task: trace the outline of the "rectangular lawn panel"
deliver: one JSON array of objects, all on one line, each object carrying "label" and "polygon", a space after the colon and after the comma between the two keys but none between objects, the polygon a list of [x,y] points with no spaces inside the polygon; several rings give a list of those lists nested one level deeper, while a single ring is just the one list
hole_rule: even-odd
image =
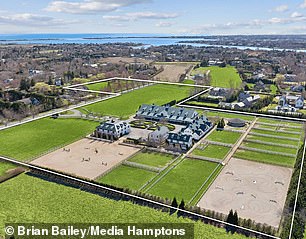
[{"label": "rectangular lawn panel", "polygon": [[244,159],[259,162],[265,163],[282,166],[289,167],[293,167],[295,163],[295,158],[286,156],[270,154],[258,152],[251,151],[245,150],[238,150],[234,155],[235,158]]},{"label": "rectangular lawn panel", "polygon": [[33,157],[39,156],[43,153],[60,146],[69,144],[93,132],[98,123],[92,121],[76,119],[55,119],[45,118],[42,119],[4,130],[0,131],[0,155],[10,157],[19,160],[27,160]]},{"label": "rectangular lawn panel", "polygon": [[215,131],[210,134],[206,139],[210,141],[220,142],[230,144],[235,144],[237,141],[241,136],[241,134],[237,132],[225,131],[226,130],[220,131],[215,130]]},{"label": "rectangular lawn panel", "polygon": [[293,126],[297,126],[302,128],[302,123],[299,123],[291,121],[287,121],[275,119],[274,121],[274,119],[264,118],[259,118],[258,121],[259,122],[273,124],[277,125],[281,124],[282,125]]},{"label": "rectangular lawn panel", "polygon": [[164,154],[156,152],[148,151],[144,152],[141,152],[137,154],[133,157],[128,160],[129,161],[137,163],[160,168],[164,167],[175,158],[175,156],[168,154]]},{"label": "rectangular lawn panel", "polygon": [[123,118],[127,118],[132,115],[135,114],[141,104],[151,104],[162,105],[170,102],[174,100],[180,100],[188,97],[193,87],[172,85],[164,85],[159,84],[150,86],[127,93],[115,98],[110,99],[105,101],[90,105],[85,107],[88,111],[101,113],[105,115],[115,116]]},{"label": "rectangular lawn panel", "polygon": [[195,69],[192,73],[193,75],[198,74],[206,74],[206,72],[210,71],[211,80],[210,85],[215,87],[234,88],[239,88],[241,85],[242,81],[238,72],[236,68],[228,65],[229,66],[223,67],[215,66],[205,67],[201,67],[197,69]]},{"label": "rectangular lawn panel", "polygon": [[206,161],[198,160],[186,159],[172,170],[156,184],[148,191],[148,193],[165,198],[173,199],[175,197],[179,200],[184,199],[186,203],[189,201],[201,186],[208,178],[212,173],[218,164]]},{"label": "rectangular lawn panel", "polygon": [[259,149],[272,151],[277,152],[279,152],[291,154],[295,154],[297,153],[297,149],[295,148],[289,148],[277,146],[270,145],[258,143],[248,142],[244,142],[243,145],[244,146],[246,147]]},{"label": "rectangular lawn panel", "polygon": [[131,166],[120,165],[120,166],[116,168],[101,178],[96,181],[101,182],[110,185],[116,186],[122,188],[127,188],[131,189],[136,190],[140,189],[143,185],[156,175],[156,173],[138,168],[130,167]]},{"label": "rectangular lawn panel", "polygon": [[265,142],[269,142],[274,143],[283,144],[287,145],[285,144],[296,146],[298,146],[299,142],[297,141],[285,139],[282,139],[270,137],[259,136],[253,135],[248,135],[247,137],[248,139],[257,140]]},{"label": "rectangular lawn panel", "polygon": [[301,135],[297,134],[284,132],[276,131],[272,131],[257,129],[255,128],[251,130],[251,132],[263,134],[274,136],[288,137],[293,138],[297,138],[297,139],[301,137]]},{"label": "rectangular lawn panel", "polygon": [[204,114],[208,117],[216,117],[228,119],[237,118],[248,121],[252,121],[256,118],[252,116],[250,116],[239,114],[230,113],[218,112],[213,111],[204,112],[206,113]]},{"label": "rectangular lawn panel", "polygon": [[217,145],[209,144],[203,149],[201,149],[201,146],[195,149],[192,153],[194,155],[206,157],[212,158],[221,159],[221,160],[225,158],[225,157],[231,149],[232,148],[228,147]]},{"label": "rectangular lawn panel", "polygon": [[106,87],[108,86],[108,82],[106,81],[104,82],[102,82],[91,84],[86,85],[86,87],[90,90],[96,91],[100,91]]},{"label": "rectangular lawn panel", "polygon": [[194,222],[185,218],[178,218],[177,215],[172,215],[147,207],[137,205],[130,202],[112,200],[74,188],[50,182],[23,174],[1,184],[0,185],[0,203],[1,207],[0,220],[0,237],[4,237],[4,227],[6,223],[14,223],[18,222],[29,223],[93,223],[91,222],[100,223],[194,223],[195,227],[195,239],[211,238],[218,239],[222,239],[226,238],[233,239],[246,239],[246,237],[235,234],[229,234],[223,229],[199,222]]}]

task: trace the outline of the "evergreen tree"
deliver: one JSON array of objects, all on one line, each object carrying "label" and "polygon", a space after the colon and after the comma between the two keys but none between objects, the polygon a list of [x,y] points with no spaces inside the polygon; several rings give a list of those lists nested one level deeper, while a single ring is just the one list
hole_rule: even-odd
[{"label": "evergreen tree", "polygon": [[[179,206],[179,209],[184,210],[185,210],[185,204],[184,200],[182,200]],[[184,213],[180,211],[178,211],[178,216],[182,216]]]},{"label": "evergreen tree", "polygon": [[[234,221],[234,214],[232,209],[231,209],[227,217],[227,218],[226,222],[231,224],[235,224],[233,223]],[[228,225],[225,227],[227,232],[232,232],[233,228],[233,227]]]},{"label": "evergreen tree", "polygon": [[171,204],[171,208],[172,207],[170,211],[170,214],[172,214],[176,212],[178,210],[172,209],[175,208],[179,207],[178,206],[178,204],[175,196]]},{"label": "evergreen tree", "polygon": [[20,82],[20,90],[25,90],[25,91],[29,90],[30,86],[28,81],[24,79],[23,78]]}]

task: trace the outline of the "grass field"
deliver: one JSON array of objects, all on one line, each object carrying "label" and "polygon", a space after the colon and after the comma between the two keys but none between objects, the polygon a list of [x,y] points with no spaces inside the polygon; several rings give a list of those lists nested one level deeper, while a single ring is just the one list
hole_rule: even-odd
[{"label": "grass field", "polygon": [[282,147],[269,145],[257,143],[249,142],[245,142],[244,141],[243,146],[247,147],[260,149],[272,151],[277,152],[287,153],[292,154],[296,154],[297,150],[298,149]]},{"label": "grass field", "polygon": [[186,103],[198,106],[214,107],[216,107],[217,109],[218,105],[217,103],[203,102],[193,101],[189,101]]},{"label": "grass field", "polygon": [[255,129],[255,128],[251,130],[251,132],[263,134],[274,136],[278,136],[285,137],[295,138],[297,139],[301,137],[301,135],[297,134],[284,132],[276,131],[272,131],[257,129]]},{"label": "grass field", "polygon": [[282,139],[270,137],[257,136],[253,135],[248,135],[247,138],[250,139],[255,140],[259,140],[265,142],[269,142],[281,144],[287,144],[296,146],[298,145],[298,141],[295,141],[286,139]]},{"label": "grass field", "polygon": [[282,130],[290,132],[301,132],[302,129],[300,128],[294,128],[284,127],[276,126],[272,126],[261,124],[256,124],[256,126],[260,128],[264,128],[265,130],[265,128],[270,129],[275,131],[278,130]]},{"label": "grass field", "polygon": [[294,167],[295,162],[295,158],[286,156],[270,154],[258,152],[242,150],[237,150],[233,157],[259,162],[282,166],[289,167]]},{"label": "grass field", "polygon": [[[0,237],[4,235],[4,227],[5,223],[14,223],[18,222],[29,223],[93,223],[168,223],[184,223],[193,221],[183,218],[179,218],[175,215],[170,215],[153,209],[133,204],[129,202],[117,201],[108,199],[73,188],[49,182],[23,174],[4,183],[0,184],[0,203],[1,207],[0,220]],[[198,222],[193,222],[195,225],[195,239],[222,239],[226,238],[233,239],[245,239],[246,237],[235,234],[227,234],[225,230]]]},{"label": "grass field", "polygon": [[216,130],[210,134],[206,139],[210,141],[220,142],[230,144],[235,144],[239,138],[240,138],[241,134],[237,132],[224,131],[218,131]]},{"label": "grass field", "polygon": [[206,115],[209,117],[216,117],[228,119],[235,118],[237,118],[248,121],[253,121],[255,117],[251,116],[248,116],[239,114],[227,113],[219,112],[207,111],[209,112],[205,112],[205,116]]},{"label": "grass field", "polygon": [[175,156],[168,154],[161,154],[161,153],[146,151],[148,152],[141,152],[137,154],[133,157],[128,160],[129,161],[137,163],[155,167],[160,167],[160,168],[164,167],[175,158]]},{"label": "grass field", "polygon": [[183,81],[183,84],[191,84],[191,85],[195,84],[195,81],[191,79],[187,79]]},{"label": "grass field", "polygon": [[271,119],[265,118],[260,118],[259,117],[258,122],[267,123],[278,125],[280,124],[283,125],[293,126],[297,126],[302,128],[302,124],[300,123],[289,121],[284,121]]},{"label": "grass field", "polygon": [[39,155],[49,150],[62,145],[66,145],[73,142],[81,137],[85,136],[91,132],[93,132],[98,123],[91,121],[75,119],[54,119],[46,118],[4,130],[0,131],[0,155],[22,160],[26,160]]},{"label": "grass field", "polygon": [[141,169],[123,165],[120,165],[120,166],[116,168],[101,178],[96,181],[123,188],[127,188],[131,189],[136,190],[140,189],[143,185],[156,175],[156,173],[149,171]]},{"label": "grass field", "polygon": [[234,88],[239,88],[241,85],[242,81],[235,67],[230,66],[222,67],[214,66],[210,66],[212,67],[203,67],[196,69],[192,72],[192,75],[199,74],[204,74],[208,71],[210,71],[211,80],[210,85],[215,87]]},{"label": "grass field", "polygon": [[4,175],[5,175],[5,174],[8,170],[13,169],[17,167],[16,165],[5,162],[0,161],[0,177]]},{"label": "grass field", "polygon": [[90,90],[96,91],[100,91],[106,87],[107,87],[108,83],[109,82],[98,82],[100,83],[90,84],[85,86]]},{"label": "grass field", "polygon": [[127,93],[115,98],[102,102],[87,106],[86,109],[92,112],[98,112],[104,115],[117,116],[117,117],[126,118],[136,113],[137,110],[141,104],[151,104],[162,105],[167,103],[173,100],[180,100],[188,97],[190,93],[191,87],[184,86],[168,85],[163,85],[159,84],[159,85],[150,86]]},{"label": "grass field", "polygon": [[171,171],[155,185],[148,191],[148,193],[159,196],[165,198],[173,199],[175,197],[179,200],[184,199],[187,203],[211,174],[217,166],[217,164],[212,162],[197,160],[186,159]]},{"label": "grass field", "polygon": [[206,157],[220,159],[224,159],[224,158],[230,150],[231,148],[218,145],[214,145],[210,144],[203,149],[201,149],[201,146],[194,150],[192,153],[194,155]]}]

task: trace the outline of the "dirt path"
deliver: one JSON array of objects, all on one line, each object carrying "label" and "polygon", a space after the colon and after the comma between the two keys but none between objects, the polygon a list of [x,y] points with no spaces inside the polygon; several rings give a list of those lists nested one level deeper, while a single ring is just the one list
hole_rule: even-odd
[{"label": "dirt path", "polygon": [[256,117],[255,119],[250,125],[248,128],[236,143],[227,156],[224,160],[224,165],[228,164],[230,160],[236,151],[242,143],[249,133],[256,123],[257,119]]}]

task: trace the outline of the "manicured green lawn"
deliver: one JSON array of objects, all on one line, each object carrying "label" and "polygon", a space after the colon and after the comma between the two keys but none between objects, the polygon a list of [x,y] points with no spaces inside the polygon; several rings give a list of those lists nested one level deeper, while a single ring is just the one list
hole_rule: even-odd
[{"label": "manicured green lawn", "polygon": [[227,113],[219,112],[207,111],[209,112],[205,112],[205,116],[206,115],[209,117],[216,117],[228,119],[235,118],[237,118],[248,121],[253,121],[255,117],[251,116],[241,115],[242,114]]},{"label": "manicured green lawn", "polygon": [[231,144],[235,144],[239,138],[240,138],[241,134],[237,132],[224,131],[218,131],[216,130],[210,134],[206,139],[212,141],[226,143]]},{"label": "manicured green lawn", "polygon": [[257,127],[261,128],[275,130],[273,131],[279,130],[283,130],[289,132],[301,132],[302,129],[300,128],[294,128],[284,127],[276,126],[272,126],[261,124],[256,124]]},{"label": "manicured green lawn", "polygon": [[108,83],[109,82],[98,82],[100,83],[90,84],[85,86],[90,90],[96,91],[100,91],[106,87],[107,87]]},{"label": "manicured green lawn", "polygon": [[297,139],[301,137],[299,134],[289,133],[286,132],[272,131],[257,129],[256,130],[255,128],[251,130],[251,132],[263,134],[274,136],[288,137],[293,138],[297,138]]},{"label": "manicured green lawn", "polygon": [[195,84],[195,81],[191,79],[187,79],[182,82],[185,84],[191,84],[191,85]]},{"label": "manicured green lawn", "polygon": [[207,179],[213,171],[217,166],[217,164],[211,162],[199,160],[186,159],[171,171],[163,178],[148,191],[148,193],[159,196],[165,198],[173,199],[175,197],[179,200],[184,199],[187,203]]},{"label": "manicured green lawn", "polygon": [[260,149],[272,151],[277,152],[287,153],[292,154],[296,154],[297,150],[298,149],[282,147],[278,146],[275,146],[263,144],[250,142],[245,142],[244,141],[243,146],[247,147]]},{"label": "manicured green lawn", "polygon": [[258,152],[242,150],[238,150],[234,155],[234,157],[238,158],[243,159],[254,161],[271,164],[288,167],[294,167],[295,162],[295,158],[286,156],[276,155]]},{"label": "manicured green lawn", "polygon": [[210,144],[203,149],[201,149],[201,146],[196,149],[192,152],[192,154],[205,157],[220,159],[224,159],[224,158],[231,149],[231,148],[218,145],[214,145]]},{"label": "manicured green lawn", "polygon": [[241,85],[242,81],[235,67],[230,66],[222,67],[214,66],[210,66],[212,67],[203,67],[196,69],[192,72],[193,75],[198,74],[206,74],[207,71],[210,71],[211,82],[210,84],[211,86],[229,88],[239,88]]},{"label": "manicured green lawn", "polygon": [[4,130],[0,131],[0,155],[22,160],[27,160],[35,156],[38,156],[43,153],[56,147],[69,144],[90,133],[93,132],[98,123],[91,121],[76,119],[54,119],[46,118]]},{"label": "manicured green lawn", "polygon": [[213,107],[218,107],[218,104],[214,103],[206,102],[189,101],[186,103],[189,104],[200,106]]},{"label": "manicured green lawn", "polygon": [[287,144],[291,145],[298,146],[298,141],[289,140],[287,139],[281,139],[270,137],[257,136],[253,135],[248,135],[247,138],[250,139],[255,140],[259,140],[265,142],[269,142],[281,144]]},{"label": "manicured green lawn", "polygon": [[96,181],[101,182],[110,185],[116,186],[122,188],[127,188],[136,190],[140,189],[143,185],[156,175],[156,173],[149,171],[141,169],[123,165],[120,165],[120,166],[116,168],[101,178]]},{"label": "manicured green lawn", "polygon": [[135,156],[128,160],[128,161],[135,162],[137,163],[155,167],[160,167],[160,168],[164,167],[171,161],[175,158],[175,156],[168,154],[161,154],[161,153],[146,151],[148,152],[142,152],[135,155]]},{"label": "manicured green lawn", "polygon": [[0,185],[0,203],[1,207],[0,220],[0,236],[4,236],[4,229],[5,223],[55,223],[130,223],[182,223],[191,222],[195,224],[195,239],[222,239],[226,238],[233,239],[245,239],[246,237],[235,234],[227,234],[225,230],[198,222],[193,222],[187,219],[179,218],[175,215],[171,215],[147,207],[136,205],[130,202],[118,201],[105,198],[73,188],[46,181],[23,174],[1,184]]},{"label": "manicured green lawn", "polygon": [[274,124],[279,125],[279,124],[283,125],[296,126],[302,127],[302,123],[299,123],[291,121],[277,120],[278,119],[273,120],[275,119],[263,118],[259,118],[258,121],[259,122]]},{"label": "manicured green lawn", "polygon": [[96,112],[101,113],[104,115],[117,116],[122,118],[126,118],[136,113],[136,112],[141,104],[151,104],[162,105],[172,101],[173,100],[180,100],[185,98],[189,96],[192,87],[185,86],[167,85],[163,85],[159,84],[157,85],[151,86],[140,89],[127,93],[115,98],[102,102],[87,106],[86,109],[92,112]]},{"label": "manicured green lawn", "polygon": [[16,168],[17,166],[13,164],[5,162],[0,161],[0,177],[4,175],[8,170]]}]

